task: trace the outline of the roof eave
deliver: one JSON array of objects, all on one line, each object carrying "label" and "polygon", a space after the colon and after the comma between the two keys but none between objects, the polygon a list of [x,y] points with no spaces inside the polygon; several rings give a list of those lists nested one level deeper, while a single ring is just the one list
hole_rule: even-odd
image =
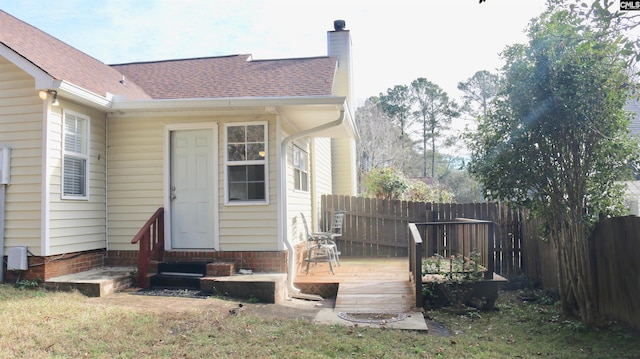
[{"label": "roof eave", "polygon": [[0,55],[24,71],[35,79],[35,85],[36,89],[45,89],[54,87],[54,83],[55,79],[45,71],[11,48],[0,42]]},{"label": "roof eave", "polygon": [[110,110],[113,103],[113,96],[107,92],[107,97],[102,96],[69,82],[63,81],[55,81],[55,86],[51,87],[51,89],[58,91],[58,95],[70,100],[95,108],[103,110]]},{"label": "roof eave", "polygon": [[114,101],[111,108],[115,111],[126,112],[139,112],[173,110],[193,110],[212,109],[230,107],[265,107],[288,106],[321,105],[341,105],[345,102],[345,97],[335,96],[299,96],[295,97],[247,97],[225,98],[167,99],[139,100],[140,101]]},{"label": "roof eave", "polygon": [[298,96],[294,97],[258,97],[224,98],[211,99],[207,98],[191,99],[175,99],[128,101],[119,101],[115,98],[112,104],[110,117],[143,117],[163,115],[188,115],[196,113],[231,113],[235,114],[246,113],[262,113],[279,114],[295,132],[300,132],[335,120],[341,112],[345,112],[345,120],[341,126],[314,134],[314,137],[349,138],[358,138],[358,133],[353,114],[348,107],[346,97],[342,96]]}]

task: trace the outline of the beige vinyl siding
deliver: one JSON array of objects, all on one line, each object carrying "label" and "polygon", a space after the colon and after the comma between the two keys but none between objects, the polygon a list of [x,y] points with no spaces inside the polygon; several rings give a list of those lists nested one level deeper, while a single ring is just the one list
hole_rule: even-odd
[{"label": "beige vinyl siding", "polygon": [[[60,100],[60,106],[51,108],[52,112],[49,123],[49,156],[50,174],[49,237],[50,255],[96,249],[106,248],[106,146],[105,138],[106,134],[105,119],[105,114],[88,108]],[[62,118],[64,111],[69,111],[89,118],[90,141],[89,158],[89,182],[88,199],[73,200],[61,198],[62,192]]]},{"label": "beige vinyl siding", "polygon": [[[219,185],[219,212],[220,218],[219,225],[220,251],[274,251],[282,248],[278,235],[278,211],[277,174],[276,157],[278,148],[276,132],[277,127],[275,117],[270,116],[259,118],[220,118],[218,130],[219,140],[218,162],[220,171],[218,175]],[[234,122],[246,122],[249,121],[268,121],[268,204],[234,205],[224,205],[224,184],[225,178],[224,157],[225,153],[224,144],[225,135],[224,124]]]},{"label": "beige vinyl siding", "polygon": [[[303,212],[312,232],[316,222],[311,211],[311,192],[295,191],[294,188],[293,146],[294,144],[308,153],[311,162],[310,141],[308,138],[302,138],[289,145],[287,149],[287,175],[288,201],[287,205],[288,219],[287,223],[292,224],[285,230],[289,230],[289,238],[293,243],[306,240],[303,224],[299,214]],[[309,165],[309,174],[312,179],[313,174],[310,162]],[[312,189],[312,185],[310,182],[310,189]]]},{"label": "beige vinyl siding", "polygon": [[164,120],[155,118],[108,118],[107,186],[108,190],[108,246],[110,250],[126,250],[137,249],[137,246],[131,245],[130,242],[143,225],[158,208],[164,205],[163,188]]},{"label": "beige vinyl siding", "polygon": [[333,194],[332,182],[333,170],[331,164],[331,139],[327,138],[318,138],[314,140],[311,158],[312,166],[312,174],[313,206],[314,210],[318,215],[315,217],[320,217],[321,205],[321,196],[325,194]]},{"label": "beige vinyl siding", "polygon": [[[164,206],[164,158],[165,124],[217,123],[218,132],[217,145],[218,159],[218,223],[213,224],[219,226],[219,249],[223,251],[236,251],[277,250],[279,246],[277,232],[277,215],[276,168],[275,118],[255,116],[249,118],[241,116],[231,117],[201,116],[203,117],[150,118],[116,117],[108,119],[108,218],[109,250],[134,250],[138,247],[129,243],[141,227],[158,208]],[[225,179],[224,156],[224,123],[247,121],[268,121],[269,160],[268,169],[268,191],[269,203],[254,205],[224,205],[224,183]]]},{"label": "beige vinyl siding", "polygon": [[33,78],[11,63],[4,58],[0,56],[0,146],[6,146],[11,147],[11,184],[6,187],[5,210],[5,247],[27,246],[31,252],[37,255],[41,253],[41,203],[42,137],[43,105],[38,96]]},{"label": "beige vinyl siding", "polygon": [[357,182],[357,176],[355,162],[355,141],[352,139],[332,139],[333,177],[333,194],[353,196],[357,194],[356,184]]}]

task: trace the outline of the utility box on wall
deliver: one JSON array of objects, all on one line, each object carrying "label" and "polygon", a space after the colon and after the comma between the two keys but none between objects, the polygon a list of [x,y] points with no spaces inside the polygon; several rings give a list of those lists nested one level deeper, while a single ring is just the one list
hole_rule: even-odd
[{"label": "utility box on wall", "polygon": [[12,247],[8,249],[7,256],[7,270],[28,270],[27,247]]},{"label": "utility box on wall", "polygon": [[10,184],[10,158],[11,148],[7,147],[0,147],[0,183],[5,185]]}]

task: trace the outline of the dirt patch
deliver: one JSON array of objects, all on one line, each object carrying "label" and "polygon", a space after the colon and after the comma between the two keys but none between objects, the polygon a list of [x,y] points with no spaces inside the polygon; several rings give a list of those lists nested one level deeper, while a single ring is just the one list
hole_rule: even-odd
[{"label": "dirt patch", "polygon": [[254,303],[248,303],[240,299],[224,298],[200,296],[196,297],[170,296],[141,295],[130,292],[121,292],[104,297],[87,299],[88,302],[98,305],[124,306],[135,310],[158,313],[177,313],[189,311],[209,310],[214,309],[226,311],[237,310],[242,303],[242,310],[248,312],[263,316],[286,318],[304,318],[312,321],[321,308],[333,308],[334,300],[326,300],[321,302],[296,299],[292,299],[280,304]]},{"label": "dirt patch", "polygon": [[[182,313],[194,311],[218,311],[236,314],[240,312],[249,313],[260,316],[274,318],[302,319],[311,322],[315,322],[321,310],[334,308],[336,300],[312,301],[293,298],[279,304],[257,303],[249,303],[241,299],[199,296],[191,297],[169,296],[140,295],[129,292],[121,292],[106,297],[96,298],[88,298],[87,302],[95,305],[120,306],[143,312],[161,313],[167,315],[178,315]],[[432,335],[446,336],[451,335],[443,325],[427,320],[428,333]],[[352,324],[359,324],[346,321],[344,322]]]}]

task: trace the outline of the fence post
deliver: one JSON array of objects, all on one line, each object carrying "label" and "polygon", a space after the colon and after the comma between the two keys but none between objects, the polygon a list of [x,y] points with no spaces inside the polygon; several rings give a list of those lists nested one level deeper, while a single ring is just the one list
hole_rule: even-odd
[{"label": "fence post", "polygon": [[494,232],[494,222],[490,221],[488,224],[488,229],[487,252],[489,253],[488,258],[488,267],[485,273],[485,279],[493,279],[493,275],[495,262],[494,260],[495,258],[493,254],[494,252],[495,239]]}]

